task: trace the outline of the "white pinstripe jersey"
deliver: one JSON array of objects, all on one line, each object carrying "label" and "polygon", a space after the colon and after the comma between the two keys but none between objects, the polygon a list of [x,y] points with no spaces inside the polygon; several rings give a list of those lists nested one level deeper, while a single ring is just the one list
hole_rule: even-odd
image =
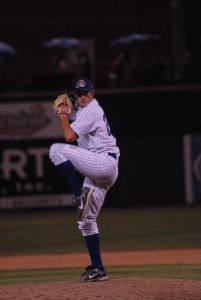
[{"label": "white pinstripe jersey", "polygon": [[119,149],[116,144],[116,139],[111,133],[110,128],[103,110],[96,99],[94,98],[87,106],[83,108],[79,107],[75,117],[75,121],[70,124],[71,128],[76,132],[79,137],[77,141],[79,147],[84,148],[92,152],[100,153],[107,152],[112,152],[117,154],[117,157],[119,157],[120,153]]}]

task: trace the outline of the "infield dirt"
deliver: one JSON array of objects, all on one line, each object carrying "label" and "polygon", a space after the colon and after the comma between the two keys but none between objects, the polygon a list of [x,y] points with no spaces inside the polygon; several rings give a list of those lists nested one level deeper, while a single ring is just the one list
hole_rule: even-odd
[{"label": "infield dirt", "polygon": [[[32,300],[36,299],[45,300],[71,300],[100,299],[151,300],[201,300],[201,281],[191,280],[174,279],[130,278],[121,278],[115,279],[111,278],[107,281],[94,283],[79,283],[72,281],[40,283],[16,284],[0,285],[0,300]],[[187,263],[185,264],[201,263],[201,249],[177,249],[173,250],[159,250],[145,251],[123,252],[108,252],[103,254],[103,257],[105,265],[127,265],[158,264]],[[41,255],[0,257],[0,269],[7,269],[51,268],[84,266],[89,263],[87,254],[54,254],[49,255]]]},{"label": "infield dirt", "polygon": [[153,279],[125,278],[123,279],[111,279],[105,282],[89,283],[82,283],[80,284],[69,281],[63,282],[39,283],[31,284],[21,284],[1,286],[0,291],[0,299],[3,300],[33,300],[37,299],[44,300],[79,300],[98,299],[105,300],[109,299],[114,300],[166,300],[201,300],[201,282],[199,281],[160,279]]}]

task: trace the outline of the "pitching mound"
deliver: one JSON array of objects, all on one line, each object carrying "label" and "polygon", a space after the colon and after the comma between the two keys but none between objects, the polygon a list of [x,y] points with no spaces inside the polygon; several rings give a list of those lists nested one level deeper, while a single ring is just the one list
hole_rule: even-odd
[{"label": "pitching mound", "polygon": [[187,300],[191,299],[196,300],[201,300],[201,282],[199,281],[151,279],[139,279],[125,278],[123,279],[110,279],[104,282],[90,283],[77,283],[69,281],[65,282],[61,282],[26,284],[22,284],[1,286],[0,291],[0,299],[5,300],[11,299],[26,300],[32,300],[36,299],[45,300],[74,300],[97,299],[108,299],[145,300],[157,300],[161,299],[168,300],[179,300],[177,299]]},{"label": "pitching mound", "polygon": [[[94,283],[78,283],[73,281],[57,282],[3,285],[0,286],[0,300],[33,300],[37,299],[42,300],[83,300],[104,299],[147,300],[197,300],[201,300],[201,281],[173,279],[126,278],[116,279],[111,278],[107,281]],[[189,264],[196,263],[201,263],[201,249],[177,249],[173,250],[163,250],[141,251],[114,253],[104,253],[104,262],[108,265],[127,265],[173,263],[185,263]],[[0,257],[0,269],[12,269],[51,268],[85,266],[87,263],[88,255],[84,254],[71,254],[61,255],[38,255],[24,256]]]}]

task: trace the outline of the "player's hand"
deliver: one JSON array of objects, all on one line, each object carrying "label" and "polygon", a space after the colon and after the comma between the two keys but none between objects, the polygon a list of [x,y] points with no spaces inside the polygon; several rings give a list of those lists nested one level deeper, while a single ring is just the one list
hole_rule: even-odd
[{"label": "player's hand", "polygon": [[63,114],[67,114],[69,117],[72,113],[73,109],[73,105],[70,99],[67,94],[61,94],[63,95],[59,95],[55,100],[53,104],[53,110],[56,115]]},{"label": "player's hand", "polygon": [[60,105],[57,109],[55,113],[56,113],[57,117],[59,114],[65,114],[69,116],[70,116],[72,112],[70,107],[67,105]]}]

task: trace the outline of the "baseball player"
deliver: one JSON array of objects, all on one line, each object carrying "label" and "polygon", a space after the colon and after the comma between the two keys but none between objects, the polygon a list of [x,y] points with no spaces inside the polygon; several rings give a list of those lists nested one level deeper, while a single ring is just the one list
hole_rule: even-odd
[{"label": "baseball player", "polygon": [[[91,80],[84,78],[76,80],[73,87],[74,94],[76,101],[74,106],[67,94],[60,95],[54,102],[53,108],[60,121],[63,131],[67,143],[59,143],[53,144],[50,148],[49,156],[51,160],[61,173],[74,194],[73,203],[77,205],[78,219],[78,228],[80,229],[85,240],[91,261],[91,265],[86,268],[84,273],[80,276],[79,280],[89,282],[106,280],[108,277],[101,258],[100,241],[99,232],[96,220],[98,216],[108,190],[112,187],[116,180],[118,175],[118,164],[120,151],[116,144],[116,139],[112,134],[105,114],[102,108],[94,97],[94,89]],[[79,180],[78,173],[84,176],[83,186]],[[77,141],[77,145],[69,144]]]}]

